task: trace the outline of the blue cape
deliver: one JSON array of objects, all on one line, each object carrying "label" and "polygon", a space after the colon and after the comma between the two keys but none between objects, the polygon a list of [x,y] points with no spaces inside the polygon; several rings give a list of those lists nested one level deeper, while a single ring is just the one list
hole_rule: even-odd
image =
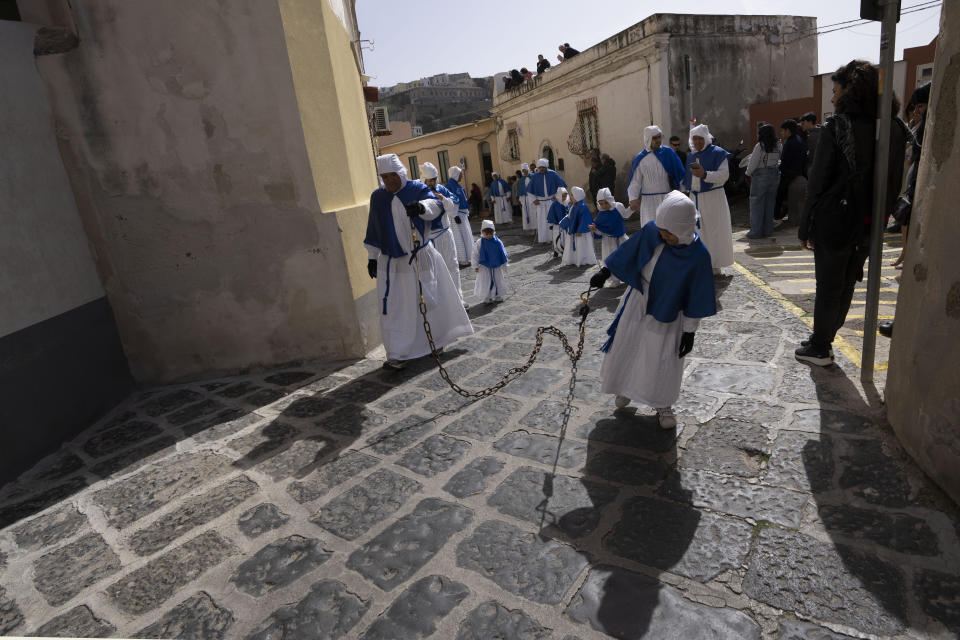
[{"label": "blue cape", "polygon": [[568,207],[558,201],[555,201],[550,208],[547,215],[547,224],[559,224],[563,218],[568,214]]},{"label": "blue cape", "polygon": [[[431,221],[431,230],[437,230],[446,229],[443,225],[444,217],[443,213],[439,216]],[[448,189],[442,185],[438,184],[436,190],[439,193],[443,196],[455,201],[453,194]]]},{"label": "blue cape", "polygon": [[570,220],[570,227],[567,231],[574,234],[585,233],[590,233],[589,225],[593,223],[593,218],[589,208],[584,200],[575,203],[569,210],[568,217]]},{"label": "blue cape", "polygon": [[463,188],[457,180],[450,178],[446,184],[446,188],[452,195],[452,199],[457,203],[459,211],[469,211],[469,204],[467,196]]},{"label": "blue cape", "polygon": [[[711,260],[707,249],[697,235],[690,245],[669,245],[665,244],[654,221],[650,221],[624,243],[604,261],[611,273],[638,291],[643,292],[641,270],[649,261],[658,245],[664,244],[664,248],[654,268],[647,298],[647,313],[660,322],[667,323],[674,321],[681,310],[687,318],[701,318],[716,315],[716,302]],[[623,306],[607,331],[610,338],[603,348],[604,352],[612,344]]]},{"label": "blue cape", "polygon": [[626,234],[626,227],[625,222],[619,210],[615,208],[608,210],[598,210],[597,218],[595,219],[594,224],[599,232],[615,238],[619,238]]},{"label": "blue cape", "polygon": [[478,264],[485,266],[491,269],[497,268],[508,262],[508,258],[503,243],[498,237],[494,236],[493,238],[489,239],[481,237],[478,259]]},{"label": "blue cape", "polygon": [[[678,187],[684,179],[685,170],[684,166],[679,157],[673,149],[661,145],[653,153],[660,162],[667,174],[670,180],[671,188],[674,189]],[[650,151],[645,149],[634,158],[628,180],[628,184],[632,182],[633,176],[639,164]]]},{"label": "blue cape", "polygon": [[[490,192],[491,196],[506,196],[510,194],[510,188],[508,183],[501,178],[492,182],[490,188]],[[496,187],[501,188],[498,194]]]},{"label": "blue cape", "polygon": [[518,196],[524,196],[527,192],[527,184],[531,177],[530,174],[526,176],[521,176],[518,181]]},{"label": "blue cape", "polygon": [[532,174],[532,179],[528,188],[527,192],[539,198],[544,198],[553,197],[559,187],[567,187],[565,181],[554,171],[548,169],[544,174],[538,171]]},{"label": "blue cape", "polygon": [[[401,203],[405,205],[432,198],[436,199],[432,191],[424,183],[414,180],[408,180],[402,189],[395,194],[382,187],[373,192],[370,202],[367,228],[364,244],[377,247],[384,254],[394,258],[398,258],[406,254],[399,243],[394,226],[391,204],[394,196],[400,199]],[[425,222],[421,217],[410,218],[422,238],[425,236]]]},{"label": "blue cape", "polygon": [[[695,161],[699,161],[700,165],[707,171],[716,171],[724,161],[725,163],[730,155],[725,149],[713,144],[709,144],[700,152],[691,152],[687,158],[687,164],[684,177],[684,185],[688,191],[692,189],[692,174],[689,166]],[[701,180],[701,193],[709,191],[716,187],[710,183]]]}]

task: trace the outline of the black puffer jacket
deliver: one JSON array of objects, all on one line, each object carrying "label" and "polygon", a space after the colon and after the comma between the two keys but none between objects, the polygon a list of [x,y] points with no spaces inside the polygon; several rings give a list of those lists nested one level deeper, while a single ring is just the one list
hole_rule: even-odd
[{"label": "black puffer jacket", "polygon": [[[822,129],[808,177],[807,196],[798,231],[800,241],[813,240],[814,244],[837,249],[860,243],[868,243],[873,204],[876,120],[860,115],[836,114],[827,120]],[[908,139],[906,126],[898,117],[892,121],[885,211],[891,212],[900,190],[904,159],[903,150]]]}]

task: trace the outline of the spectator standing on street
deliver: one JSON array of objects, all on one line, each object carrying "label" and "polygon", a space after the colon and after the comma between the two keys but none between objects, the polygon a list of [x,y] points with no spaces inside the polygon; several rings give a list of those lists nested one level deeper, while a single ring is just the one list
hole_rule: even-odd
[{"label": "spectator standing on street", "polygon": [[806,171],[807,148],[806,143],[800,133],[800,127],[794,119],[788,119],[781,122],[779,136],[782,143],[782,148],[780,160],[780,177],[776,199],[774,218],[779,219],[787,217],[788,213],[793,214],[795,219],[800,211],[788,211],[788,189],[794,180],[805,175]]},{"label": "spectator standing on street", "polygon": [[537,74],[539,75],[543,74],[546,70],[550,68],[551,64],[542,54],[538,54],[537,70]]},{"label": "spectator standing on street", "polygon": [[479,217],[482,211],[483,199],[482,191],[479,185],[475,183],[472,183],[469,199],[471,210],[471,215],[475,215]]},{"label": "spectator standing on street", "polygon": [[[869,61],[853,60],[832,75],[834,115],[824,124],[811,170],[806,201],[798,232],[799,239],[805,248],[814,252],[816,286],[813,333],[794,353],[798,360],[826,367],[833,362],[832,344],[837,332],[845,321],[857,281],[863,280],[863,267],[869,252],[871,219],[873,214],[874,169],[876,146],[878,72]],[[904,159],[900,150],[905,147],[907,136],[905,125],[897,118],[891,124],[890,148],[896,151],[889,154],[888,183],[883,210],[891,210],[899,192]]]},{"label": "spectator standing on street", "polygon": [[721,267],[733,265],[733,252],[731,218],[728,204],[723,186],[729,177],[729,153],[724,149],[714,144],[707,125],[701,124],[691,128],[689,143],[691,151],[687,159],[687,167],[684,180],[685,187],[690,193],[701,216],[700,236],[711,256],[714,274],[719,276]]},{"label": "spectator standing on street", "polygon": [[600,183],[601,174],[603,169],[601,160],[597,156],[590,159],[591,167],[589,174],[589,191],[595,203],[597,200],[597,194],[602,187]]},{"label": "spectator standing on street", "polygon": [[820,127],[817,123],[817,116],[812,112],[808,112],[802,116],[799,123],[807,144],[807,154],[804,174],[809,176],[809,169],[812,164],[820,134]]},{"label": "spectator standing on street", "polygon": [[680,158],[683,165],[685,168],[686,164],[687,153],[681,150],[681,139],[675,135],[670,137],[669,142],[670,146]]},{"label": "spectator standing on street", "polygon": [[608,154],[604,153],[600,155],[602,167],[599,184],[600,188],[607,188],[613,193],[615,189],[616,175],[616,163]]},{"label": "spectator standing on street", "polygon": [[750,193],[750,230],[745,236],[750,239],[764,238],[772,235],[774,228],[774,213],[779,181],[778,163],[780,159],[781,144],[777,138],[773,125],[764,124],[759,127],[758,142],[751,154],[745,173],[751,178]]}]

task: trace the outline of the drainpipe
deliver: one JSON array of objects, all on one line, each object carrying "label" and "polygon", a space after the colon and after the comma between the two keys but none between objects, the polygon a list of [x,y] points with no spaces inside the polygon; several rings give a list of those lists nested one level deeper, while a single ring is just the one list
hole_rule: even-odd
[{"label": "drainpipe", "polygon": [[651,73],[651,65],[646,55],[644,55],[643,58],[646,63],[647,75],[648,112],[651,126],[655,123],[653,121],[652,104],[652,89],[651,84],[652,80]]}]

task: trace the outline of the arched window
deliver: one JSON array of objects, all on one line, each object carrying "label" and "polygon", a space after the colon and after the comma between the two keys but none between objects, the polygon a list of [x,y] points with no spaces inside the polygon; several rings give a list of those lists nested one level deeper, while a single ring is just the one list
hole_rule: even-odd
[{"label": "arched window", "polygon": [[546,158],[548,162],[548,169],[555,169],[555,164],[554,153],[551,146],[547,145],[544,145],[541,157]]}]

